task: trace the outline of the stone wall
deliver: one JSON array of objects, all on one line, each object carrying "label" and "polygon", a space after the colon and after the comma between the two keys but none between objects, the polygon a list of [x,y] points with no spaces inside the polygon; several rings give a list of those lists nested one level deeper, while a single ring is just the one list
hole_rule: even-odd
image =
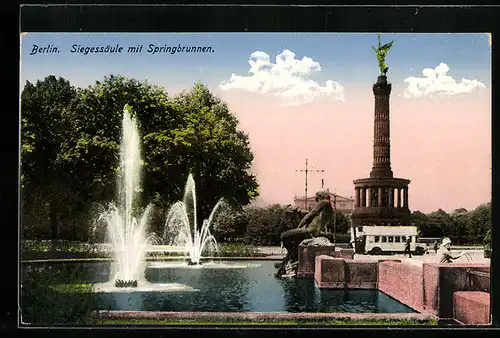
[{"label": "stone wall", "polygon": [[453,318],[464,324],[490,324],[490,293],[479,291],[460,291],[453,294]]},{"label": "stone wall", "polygon": [[363,289],[377,289],[378,271],[378,263],[375,261],[362,261],[329,256],[325,255],[316,256],[316,267],[314,277],[316,285],[320,288],[334,288]]},{"label": "stone wall", "polygon": [[489,264],[449,264],[423,263],[423,270],[424,310],[441,318],[453,318],[453,294],[458,291],[475,291],[471,283],[469,271],[477,269],[489,269]]},{"label": "stone wall", "polygon": [[424,311],[424,302],[423,277],[422,268],[416,265],[407,264],[393,261],[380,261],[378,268],[378,289],[390,296],[407,305],[417,311],[422,312]]},{"label": "stone wall", "polygon": [[[320,288],[357,289],[355,288],[377,289],[419,312],[435,316],[442,319],[451,319],[456,318],[465,323],[478,323],[485,324],[489,323],[490,314],[489,301],[484,300],[490,287],[487,282],[490,269],[489,264],[443,264],[425,263],[421,266],[397,261],[364,261],[334,257],[327,255],[318,255],[315,260],[315,269],[314,278],[316,285]],[[459,293],[464,291],[473,293]]]}]

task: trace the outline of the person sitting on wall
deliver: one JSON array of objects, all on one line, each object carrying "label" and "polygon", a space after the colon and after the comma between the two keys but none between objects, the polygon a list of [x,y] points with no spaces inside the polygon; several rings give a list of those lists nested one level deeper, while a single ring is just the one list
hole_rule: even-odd
[{"label": "person sitting on wall", "polygon": [[460,254],[456,256],[452,256],[451,253],[450,246],[451,248],[451,241],[448,237],[444,237],[446,238],[443,238],[442,243],[438,251],[438,255],[439,263],[441,264],[448,263],[452,263],[454,259],[455,260],[463,256],[463,253],[460,253]]},{"label": "person sitting on wall", "polygon": [[317,203],[315,207],[306,215],[301,220],[297,228],[286,231],[281,234],[282,245],[286,248],[287,253],[282,262],[275,266],[279,269],[275,276],[280,276],[284,273],[286,265],[289,261],[296,265],[298,261],[298,247],[303,240],[326,235],[325,231],[328,224],[332,221],[333,215],[333,209],[330,200],[330,194],[327,192],[321,191],[316,193],[315,199]]}]

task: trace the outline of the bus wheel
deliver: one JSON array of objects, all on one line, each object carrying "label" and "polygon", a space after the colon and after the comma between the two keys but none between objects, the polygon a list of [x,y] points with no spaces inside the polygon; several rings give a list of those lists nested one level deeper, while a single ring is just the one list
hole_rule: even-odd
[{"label": "bus wheel", "polygon": [[373,249],[372,247],[371,254],[374,255],[380,255],[382,254],[382,250],[378,247],[374,247]]},{"label": "bus wheel", "polygon": [[422,255],[426,252],[425,251],[422,247],[418,247],[415,249],[415,253],[413,254],[418,255]]}]

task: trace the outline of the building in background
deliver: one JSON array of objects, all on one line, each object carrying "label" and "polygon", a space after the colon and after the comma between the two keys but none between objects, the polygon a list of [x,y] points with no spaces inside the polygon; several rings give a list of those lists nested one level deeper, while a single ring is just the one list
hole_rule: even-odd
[{"label": "building in background", "polygon": [[[338,211],[348,216],[352,214],[354,207],[354,199],[351,197],[349,198],[335,194],[330,191],[330,198],[332,206]],[[307,208],[306,205],[306,201],[304,196],[294,196],[294,207],[300,209],[309,211],[313,209],[316,204],[315,196],[308,196],[307,201]],[[336,205],[334,207],[334,201]]]}]

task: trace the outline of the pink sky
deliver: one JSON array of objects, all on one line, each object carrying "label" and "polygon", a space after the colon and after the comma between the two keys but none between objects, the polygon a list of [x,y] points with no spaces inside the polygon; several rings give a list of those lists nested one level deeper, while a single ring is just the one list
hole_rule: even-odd
[{"label": "pink sky", "polygon": [[[373,116],[373,95],[369,85],[366,90],[353,94],[343,102],[317,102],[296,107],[280,107],[275,100],[262,95],[238,92],[223,92],[219,94],[236,114],[240,122],[240,128],[249,133],[252,149],[255,156],[253,170],[260,186],[260,197],[258,203],[268,204],[272,203],[293,204],[294,195],[304,195],[304,173],[294,171],[303,168],[307,156],[310,169],[326,169],[325,173],[309,173],[308,196],[321,188],[321,178],[325,179],[325,186],[343,196],[349,197],[354,195],[353,180],[368,177],[372,166]],[[412,211],[432,212],[440,208],[448,212],[460,207],[470,210],[491,199],[491,174],[490,169],[491,147],[491,96],[488,90],[449,98],[429,98],[407,99],[397,96],[393,91],[390,104],[391,124],[391,160],[394,177],[411,179],[409,189],[409,206]]]}]

